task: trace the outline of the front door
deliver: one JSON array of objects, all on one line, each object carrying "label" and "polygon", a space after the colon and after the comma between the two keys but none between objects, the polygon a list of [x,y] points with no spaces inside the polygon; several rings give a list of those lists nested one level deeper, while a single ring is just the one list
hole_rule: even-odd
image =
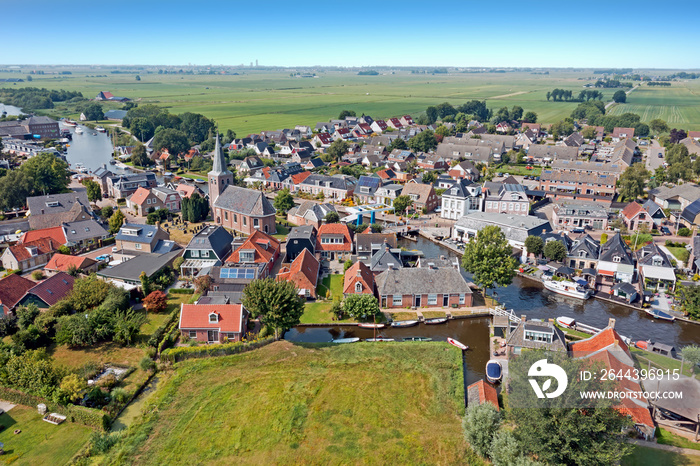
[{"label": "front door", "polygon": [[444,294],[443,297],[443,307],[448,307],[449,305],[449,296],[448,294]]},{"label": "front door", "polygon": [[415,298],[415,307],[420,307],[421,305],[421,295],[416,295]]},{"label": "front door", "polygon": [[208,342],[218,342],[219,340],[219,332],[216,330],[209,330],[208,333]]}]

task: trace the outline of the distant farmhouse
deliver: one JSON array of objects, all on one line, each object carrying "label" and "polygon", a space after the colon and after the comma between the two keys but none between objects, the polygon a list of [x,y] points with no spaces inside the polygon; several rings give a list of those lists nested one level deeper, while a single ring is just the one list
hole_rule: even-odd
[{"label": "distant farmhouse", "polygon": [[124,97],[120,97],[114,96],[111,92],[105,91],[100,91],[94,100],[97,101],[108,101],[127,102],[131,100],[131,99]]}]

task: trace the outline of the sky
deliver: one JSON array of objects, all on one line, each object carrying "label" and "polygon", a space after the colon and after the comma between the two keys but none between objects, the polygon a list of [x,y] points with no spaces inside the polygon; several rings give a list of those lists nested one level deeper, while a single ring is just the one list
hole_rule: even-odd
[{"label": "sky", "polygon": [[256,60],[262,66],[362,66],[567,67],[700,68],[700,35],[697,23],[700,13],[700,1],[603,1],[541,0],[537,2],[476,0],[335,2],[331,1],[238,1],[126,0],[107,2],[76,0],[69,2],[39,0],[1,1],[3,41],[11,41],[11,46],[2,48],[0,64],[39,64],[248,65]]}]

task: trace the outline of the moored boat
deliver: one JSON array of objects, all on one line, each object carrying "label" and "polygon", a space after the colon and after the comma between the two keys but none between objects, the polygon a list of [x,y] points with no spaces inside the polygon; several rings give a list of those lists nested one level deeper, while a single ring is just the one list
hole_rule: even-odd
[{"label": "moored boat", "polygon": [[447,318],[430,318],[432,319],[428,319],[424,320],[424,323],[428,325],[443,324],[447,322]]},{"label": "moored boat", "polygon": [[401,340],[405,342],[408,341],[432,341],[432,338],[430,337],[426,337],[415,336],[411,337],[405,337]]},{"label": "moored boat", "polygon": [[364,340],[367,342],[391,342],[396,341],[392,338],[378,337],[376,338],[371,338]]},{"label": "moored boat", "polygon": [[337,344],[354,343],[360,341],[360,338],[356,337],[351,337],[353,338],[346,338],[336,339],[332,340],[332,342]]},{"label": "moored boat", "polygon": [[83,129],[79,126],[76,126],[75,133],[77,134],[81,134],[83,133]]},{"label": "moored boat", "polygon": [[384,328],[386,325],[383,323],[362,323],[358,324],[358,327],[362,328],[379,329]]},{"label": "moored boat", "polygon": [[406,321],[396,321],[391,323],[391,326],[397,328],[405,328],[414,326],[418,324],[418,320],[408,320]]},{"label": "moored boat", "polygon": [[97,126],[96,128],[95,126],[95,130],[99,132],[106,132],[106,129],[105,128],[101,126]]},{"label": "moored boat", "polygon": [[544,283],[545,288],[551,291],[562,295],[585,300],[590,298],[593,290],[587,289],[576,283],[568,281],[561,281],[545,280]]},{"label": "moored boat", "polygon": [[63,122],[63,124],[67,126],[75,127],[77,126],[77,122],[68,119],[64,119]]},{"label": "moored boat", "polygon": [[556,322],[563,327],[568,328],[572,328],[572,329],[576,326],[576,322],[573,318],[562,316],[556,318]]},{"label": "moored boat", "polygon": [[502,367],[500,362],[492,359],[487,362],[486,367],[486,377],[489,382],[494,384],[500,382],[502,378]]},{"label": "moored boat", "polygon": [[659,309],[645,309],[645,312],[653,317],[657,319],[670,321],[674,321],[675,317]]},{"label": "moored boat", "polygon": [[206,184],[207,182],[207,180],[198,179],[194,179],[194,182],[198,184]]},{"label": "moored boat", "polygon": [[640,349],[644,350],[648,350],[649,342],[641,340],[635,342],[635,346]]},{"label": "moored boat", "polygon": [[452,338],[449,338],[448,336],[447,341],[448,343],[464,351],[468,350],[469,347],[458,341]]}]

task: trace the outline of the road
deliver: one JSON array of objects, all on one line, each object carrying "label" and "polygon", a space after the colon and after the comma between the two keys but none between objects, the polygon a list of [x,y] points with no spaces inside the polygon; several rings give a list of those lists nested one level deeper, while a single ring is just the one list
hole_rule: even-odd
[{"label": "road", "polygon": [[662,166],[665,160],[665,155],[666,149],[660,145],[658,141],[655,139],[651,141],[651,142],[648,148],[646,157],[646,169],[653,173],[656,169]]}]

